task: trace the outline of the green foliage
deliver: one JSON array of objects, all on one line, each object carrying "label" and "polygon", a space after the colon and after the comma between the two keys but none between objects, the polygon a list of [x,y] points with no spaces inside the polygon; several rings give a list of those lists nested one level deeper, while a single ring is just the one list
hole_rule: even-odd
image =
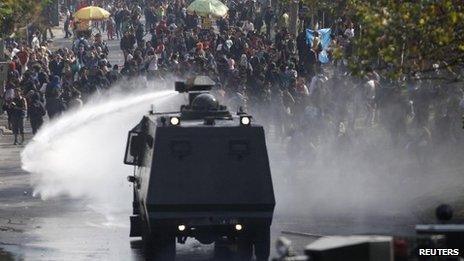
[{"label": "green foliage", "polygon": [[361,30],[357,32],[357,36],[354,42],[354,52],[350,60],[350,67],[355,73],[363,74],[368,66],[378,69],[384,76],[397,79],[406,75],[413,75],[418,73],[423,77],[434,70],[434,64],[438,66],[452,77],[459,77],[459,72],[464,62],[464,0],[418,0],[414,1],[382,0],[378,1],[368,0],[348,0],[347,14],[351,15]]},{"label": "green foliage", "polygon": [[41,17],[40,13],[46,5],[51,4],[54,0],[0,0],[0,38],[11,34],[16,28],[24,27],[27,23],[32,22],[38,22]]}]

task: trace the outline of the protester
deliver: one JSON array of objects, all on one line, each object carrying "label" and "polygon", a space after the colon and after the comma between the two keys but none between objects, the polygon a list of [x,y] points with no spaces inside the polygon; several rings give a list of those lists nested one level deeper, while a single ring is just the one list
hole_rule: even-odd
[{"label": "protester", "polygon": [[39,129],[42,125],[43,123],[43,118],[46,114],[46,112],[45,107],[42,101],[42,98],[39,92],[35,91],[31,91],[29,95],[28,107],[27,109],[30,122],[33,134],[36,134]]},{"label": "protester", "polygon": [[65,37],[63,38],[68,38],[72,36],[71,30],[69,29],[73,27],[72,22],[73,24],[73,19],[72,15],[70,15],[66,17],[66,19],[64,23],[64,27],[63,29],[65,33]]},{"label": "protester", "polygon": [[[345,137],[359,128],[374,128],[382,125],[389,133],[399,129],[407,137],[409,117],[414,117],[414,128],[430,130],[431,136],[442,140],[444,134],[457,129],[448,124],[450,117],[458,119],[463,93],[461,89],[438,92],[439,88],[431,83],[418,83],[410,92],[390,91],[400,89],[405,81],[388,82],[380,77],[373,69],[367,68],[365,78],[352,78],[343,58],[332,57],[332,48],[326,45],[333,43],[347,56],[351,55],[351,42],[357,37],[358,29],[349,17],[333,19],[332,31],[315,29],[310,31],[310,40],[307,31],[300,29],[297,35],[291,34],[289,13],[284,7],[277,11],[265,1],[239,0],[223,1],[229,8],[228,16],[217,19],[215,24],[187,11],[188,2],[179,0],[169,1],[146,0],[141,5],[137,1],[101,0],[94,3],[108,9],[112,15],[107,21],[96,24],[101,32],[94,35],[78,35],[70,47],[51,51],[45,37],[36,26],[29,26],[31,41],[12,40],[7,46],[10,67],[3,100],[11,123],[18,127],[18,114],[14,114],[11,105],[15,89],[20,88],[24,93],[31,94],[28,98],[29,117],[35,134],[41,124],[40,104],[45,100],[48,118],[53,119],[69,108],[78,109],[93,95],[103,92],[120,81],[129,80],[135,77],[146,77],[150,82],[168,77],[185,78],[201,74],[210,76],[217,84],[215,89],[223,100],[233,111],[244,107],[253,114],[269,123],[268,127],[277,130],[277,135],[296,137],[302,133],[307,133],[307,123],[310,118],[323,121],[322,128],[328,128],[333,137]],[[65,14],[65,37],[71,36],[67,29],[80,30],[71,14]],[[121,51],[124,59],[120,63],[110,64],[110,57],[118,56]],[[116,45],[114,38],[119,39],[120,52],[110,48],[103,35],[112,46]],[[393,143],[401,144],[400,139],[392,134]]]},{"label": "protester", "polygon": [[[22,95],[22,91],[19,89],[14,89],[14,97],[9,105],[9,111],[10,109],[12,128],[14,136],[14,145],[21,144],[24,142],[24,118],[26,117],[27,107],[27,103],[26,99]],[[18,135],[22,136],[21,137],[21,141],[18,143]]]}]

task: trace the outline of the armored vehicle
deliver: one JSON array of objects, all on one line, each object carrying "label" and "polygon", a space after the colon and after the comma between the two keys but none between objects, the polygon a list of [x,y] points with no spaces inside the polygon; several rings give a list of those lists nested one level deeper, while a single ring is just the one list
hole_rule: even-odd
[{"label": "armored vehicle", "polygon": [[200,76],[184,82],[176,82],[175,89],[180,93],[188,93],[189,103],[181,106],[179,112],[159,113],[150,112],[129,132],[124,163],[135,166],[134,174],[129,176],[128,180],[133,183],[133,214],[130,218],[131,224],[130,237],[142,236],[146,257],[157,260],[174,260],[176,253],[176,243],[185,243],[187,238],[194,238],[203,244],[214,244],[216,258],[233,257],[237,260],[250,260],[254,254],[257,260],[267,260],[270,252],[270,230],[275,202],[264,132],[263,127],[254,123],[250,115],[242,112],[233,115],[209,92],[215,84],[208,77]]}]

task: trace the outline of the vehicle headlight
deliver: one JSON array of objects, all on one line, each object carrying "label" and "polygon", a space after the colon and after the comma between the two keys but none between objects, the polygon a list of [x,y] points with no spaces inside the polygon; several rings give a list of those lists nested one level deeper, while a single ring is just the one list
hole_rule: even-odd
[{"label": "vehicle headlight", "polygon": [[241,231],[243,228],[241,224],[237,224],[236,223],[235,228],[237,231]]},{"label": "vehicle headlight", "polygon": [[244,126],[249,126],[251,122],[251,117],[249,116],[241,116],[240,119],[240,124]]},{"label": "vehicle headlight", "polygon": [[170,123],[172,126],[176,126],[180,124],[180,118],[178,117],[171,117],[170,119]]},{"label": "vehicle headlight", "polygon": [[179,231],[184,231],[186,228],[186,226],[184,225],[179,225],[178,228]]}]

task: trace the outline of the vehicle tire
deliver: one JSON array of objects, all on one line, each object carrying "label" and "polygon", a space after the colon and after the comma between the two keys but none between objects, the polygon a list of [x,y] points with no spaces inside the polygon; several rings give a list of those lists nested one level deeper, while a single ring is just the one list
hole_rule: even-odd
[{"label": "vehicle tire", "polygon": [[154,251],[153,256],[155,261],[173,261],[175,260],[176,252],[176,245],[175,236],[169,235],[156,235],[158,236],[154,236],[153,243],[154,241]]},{"label": "vehicle tire", "polygon": [[154,241],[152,236],[148,231],[148,230],[144,224],[143,228],[142,237],[143,249],[144,255],[146,260],[153,260],[154,258],[155,249],[154,248]]},{"label": "vehicle tire", "polygon": [[270,227],[268,226],[263,226],[256,230],[255,236],[254,239],[254,244],[256,260],[259,261],[266,261],[269,259],[270,253]]},{"label": "vehicle tire", "polygon": [[133,215],[139,215],[140,213],[139,204],[135,189],[134,187],[133,189],[133,200],[132,204],[133,208]]},{"label": "vehicle tire", "polygon": [[237,249],[236,258],[234,258],[238,261],[248,261],[252,259],[253,253],[253,243],[251,239],[248,235],[242,235],[244,236],[238,238],[237,243]]},{"label": "vehicle tire", "polygon": [[156,235],[149,232],[149,229],[146,228],[146,225],[144,225],[142,235],[144,255],[146,260],[155,261],[174,261],[176,254],[176,243],[174,235]]},{"label": "vehicle tire", "polygon": [[213,260],[217,261],[221,261],[230,260],[233,255],[233,254],[230,248],[230,243],[223,240],[216,240],[214,244],[214,258]]}]

